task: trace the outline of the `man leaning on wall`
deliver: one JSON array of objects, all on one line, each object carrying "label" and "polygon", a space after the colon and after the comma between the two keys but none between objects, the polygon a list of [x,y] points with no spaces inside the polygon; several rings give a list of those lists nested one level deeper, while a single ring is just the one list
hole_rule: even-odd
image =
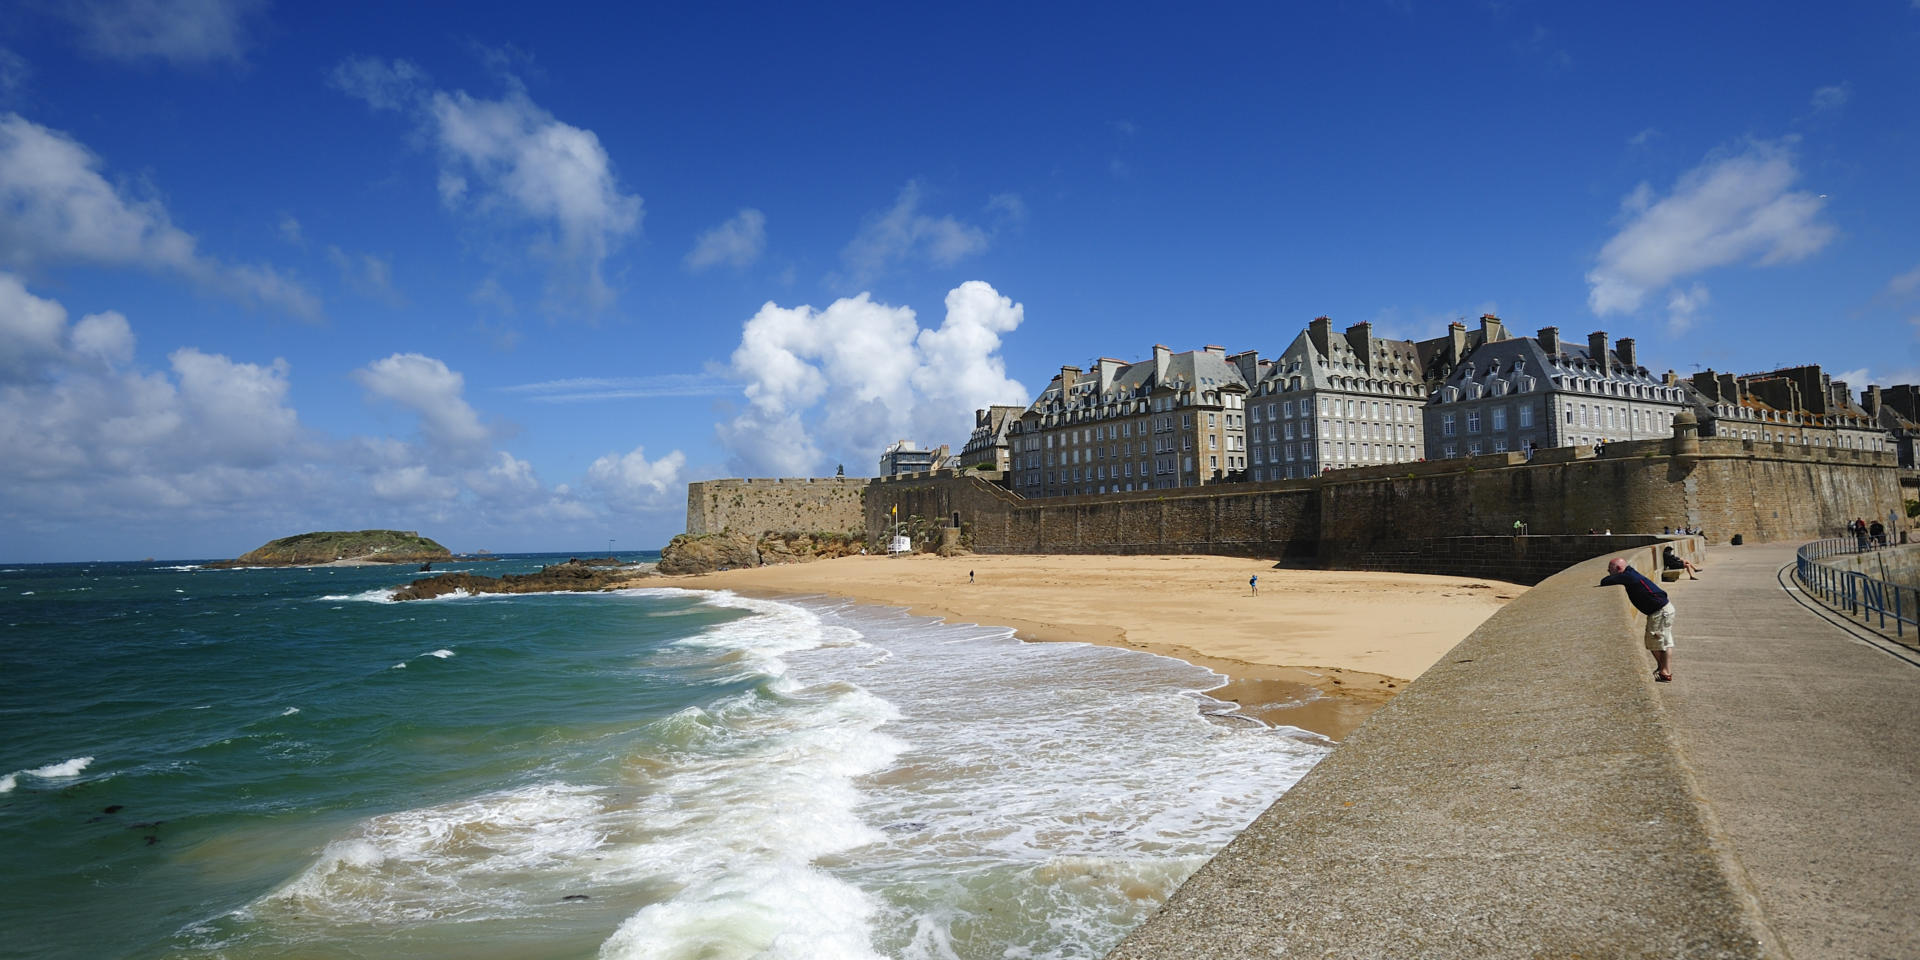
[{"label": "man leaning on wall", "polygon": [[1671,663],[1675,610],[1666,593],[1656,584],[1629,566],[1626,560],[1616,557],[1608,562],[1608,574],[1599,584],[1603,586],[1623,585],[1634,608],[1647,616],[1644,643],[1656,662],[1655,680],[1669,683],[1673,678]]}]

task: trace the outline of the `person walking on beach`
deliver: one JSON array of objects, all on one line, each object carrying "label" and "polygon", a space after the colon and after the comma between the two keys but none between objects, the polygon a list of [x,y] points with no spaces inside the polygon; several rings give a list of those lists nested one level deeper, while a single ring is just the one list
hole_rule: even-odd
[{"label": "person walking on beach", "polygon": [[1608,575],[1600,582],[1601,586],[1619,585],[1625,587],[1630,601],[1638,611],[1647,616],[1644,643],[1656,662],[1655,680],[1669,683],[1673,678],[1671,664],[1675,610],[1666,593],[1656,584],[1629,566],[1625,559],[1616,557],[1608,562]]},{"label": "person walking on beach", "polygon": [[969,572],[969,583],[972,584],[975,582],[975,573],[972,569]]},{"label": "person walking on beach", "polygon": [[1257,595],[1258,591],[1257,584],[1258,578],[1257,574],[1250,577],[1249,583],[1250,587],[1250,591],[1252,595]]}]

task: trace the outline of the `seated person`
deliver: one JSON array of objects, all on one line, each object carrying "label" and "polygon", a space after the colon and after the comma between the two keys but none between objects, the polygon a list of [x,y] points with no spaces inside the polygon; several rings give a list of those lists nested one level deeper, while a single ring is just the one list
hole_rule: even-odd
[{"label": "seated person", "polygon": [[1690,579],[1699,579],[1696,574],[1699,568],[1693,563],[1679,556],[1671,545],[1664,547],[1663,560],[1663,567],[1668,570],[1684,570]]}]

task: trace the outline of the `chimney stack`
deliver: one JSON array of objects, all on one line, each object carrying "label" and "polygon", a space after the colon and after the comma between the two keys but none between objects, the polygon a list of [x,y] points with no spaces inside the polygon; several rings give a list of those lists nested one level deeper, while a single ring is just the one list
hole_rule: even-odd
[{"label": "chimney stack", "polygon": [[1882,391],[1879,385],[1870,385],[1863,394],[1863,407],[1871,418],[1878,420],[1882,406]]},{"label": "chimney stack", "polygon": [[1537,338],[1543,351],[1551,357],[1561,355],[1562,349],[1557,326],[1549,326],[1539,329]]},{"label": "chimney stack", "polygon": [[1259,382],[1260,366],[1257,350],[1248,350],[1228,358],[1229,363],[1234,365],[1247,385],[1251,389]]},{"label": "chimney stack", "polygon": [[1620,338],[1615,345],[1615,351],[1622,365],[1627,368],[1628,372],[1632,372],[1638,368],[1634,338]]},{"label": "chimney stack", "polygon": [[1154,344],[1153,353],[1155,369],[1155,382],[1157,386],[1165,385],[1167,377],[1171,352],[1169,347],[1163,344]]},{"label": "chimney stack", "polygon": [[1330,351],[1331,319],[1322,315],[1309,322],[1308,333],[1310,341],[1316,350],[1323,356],[1328,356]]},{"label": "chimney stack", "polygon": [[1373,338],[1370,322],[1363,321],[1347,328],[1345,335],[1349,345],[1359,357],[1362,365],[1371,368],[1371,350]]},{"label": "chimney stack", "polygon": [[1608,335],[1603,331],[1597,331],[1590,334],[1588,342],[1590,358],[1597,364],[1602,375],[1605,376],[1611,374],[1611,364],[1608,351]]},{"label": "chimney stack", "polygon": [[1492,313],[1486,313],[1480,318],[1483,337],[1483,342],[1489,343],[1503,341],[1510,338],[1502,320]]},{"label": "chimney stack", "polygon": [[1450,360],[1456,366],[1462,362],[1467,352],[1467,340],[1465,324],[1456,321],[1449,324],[1449,332]]}]

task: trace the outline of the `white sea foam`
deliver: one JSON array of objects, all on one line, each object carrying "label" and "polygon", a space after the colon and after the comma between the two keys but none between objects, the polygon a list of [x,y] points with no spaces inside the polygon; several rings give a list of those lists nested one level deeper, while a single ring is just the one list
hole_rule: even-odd
[{"label": "white sea foam", "polygon": [[193,571],[202,569],[201,565],[195,564],[186,564],[184,565],[163,566],[158,568],[159,569],[178,571]]},{"label": "white sea foam", "polygon": [[404,669],[407,667],[407,663],[403,661],[394,664],[390,669]]},{"label": "white sea foam", "polygon": [[392,597],[393,592],[392,588],[377,588],[354,594],[334,594],[324,595],[316,599],[322,602],[335,602],[348,601],[382,603],[390,603],[395,602]]},{"label": "white sea foam", "polygon": [[425,655],[441,659],[447,659],[455,656],[454,651],[445,648],[432,651]]},{"label": "white sea foam", "polygon": [[77,777],[96,759],[92,755],[68,759],[59,763],[45,765],[40,767],[18,770],[0,777],[0,794],[10,793],[18,787],[18,776],[24,775],[46,779],[60,779]]},{"label": "white sea foam", "polygon": [[300,708],[296,707],[288,707],[279,715],[283,717],[295,715],[301,712]]},{"label": "white sea foam", "polygon": [[28,590],[20,592],[19,596],[31,596],[35,595],[35,591]]},{"label": "white sea foam", "polygon": [[604,800],[596,790],[553,782],[476,797],[449,804],[380,815],[362,823],[349,835],[328,843],[315,863],[285,885],[249,907],[250,914],[312,917],[336,923],[396,924],[452,919],[473,920],[512,915],[533,899],[550,902],[537,877],[556,872],[580,872],[605,842]]},{"label": "white sea foam", "polygon": [[93,763],[94,757],[90,756],[74,758],[58,763],[30,769],[22,772],[35,776],[45,778],[67,778],[77,776]]}]

